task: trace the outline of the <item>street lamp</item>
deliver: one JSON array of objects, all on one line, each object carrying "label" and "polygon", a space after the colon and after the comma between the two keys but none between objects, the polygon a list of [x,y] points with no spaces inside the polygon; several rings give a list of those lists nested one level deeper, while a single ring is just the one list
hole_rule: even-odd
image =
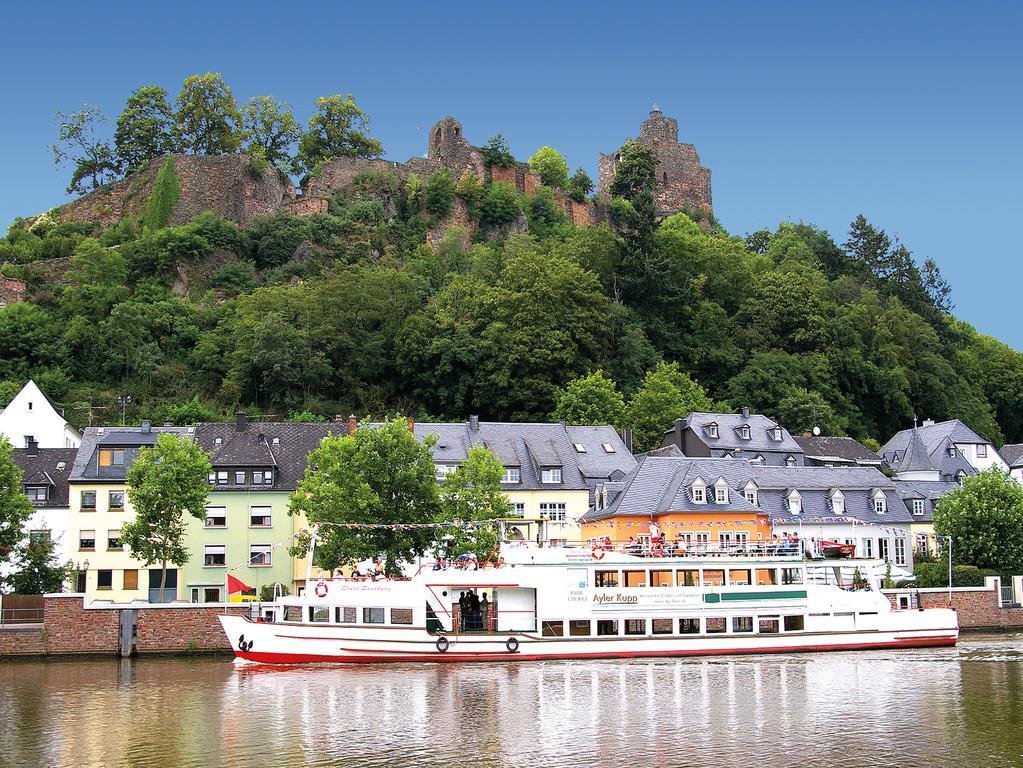
[{"label": "street lamp", "polygon": [[122,413],[121,426],[125,426],[126,410],[132,403],[132,399],[130,395],[126,396],[119,396],[116,399],[117,404],[121,407]]}]

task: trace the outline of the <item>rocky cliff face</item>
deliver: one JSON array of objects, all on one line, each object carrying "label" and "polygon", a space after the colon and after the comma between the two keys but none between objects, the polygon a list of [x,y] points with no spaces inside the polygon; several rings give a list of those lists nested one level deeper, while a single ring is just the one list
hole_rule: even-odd
[{"label": "rocky cliff face", "polygon": [[[272,213],[295,199],[295,188],[271,167],[260,174],[253,168],[247,155],[202,156],[174,154],[174,170],[180,182],[180,193],[168,223],[175,225],[185,223],[203,211],[211,211],[242,226],[249,226],[256,215]],[[104,228],[127,218],[138,217],[145,207],[156,175],[165,160],[165,156],[150,161],[145,168],[105,188],[92,192],[64,206],[58,214],[61,221],[99,221]]]}]

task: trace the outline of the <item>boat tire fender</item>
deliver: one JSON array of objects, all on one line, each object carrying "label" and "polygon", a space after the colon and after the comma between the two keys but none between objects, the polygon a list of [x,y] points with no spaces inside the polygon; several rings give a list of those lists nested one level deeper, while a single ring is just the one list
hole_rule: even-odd
[{"label": "boat tire fender", "polygon": [[450,644],[447,638],[442,636],[437,639],[436,644],[436,648],[438,652],[443,653],[447,651]]},{"label": "boat tire fender", "polygon": [[518,650],[519,646],[519,642],[516,638],[512,637],[506,641],[506,648],[510,653],[514,653]]}]

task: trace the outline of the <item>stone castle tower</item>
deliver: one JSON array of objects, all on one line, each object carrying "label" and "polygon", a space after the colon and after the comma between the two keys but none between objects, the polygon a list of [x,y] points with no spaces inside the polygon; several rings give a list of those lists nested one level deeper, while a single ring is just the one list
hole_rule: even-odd
[{"label": "stone castle tower", "polygon": [[[696,214],[712,214],[711,171],[702,166],[694,145],[678,143],[678,122],[673,118],[665,117],[655,103],[648,119],[641,124],[640,134],[636,141],[654,152],[658,160],[656,202],[660,216],[669,216],[684,210]],[[601,154],[599,161],[598,193],[604,196],[610,196],[610,188],[616,173],[621,154],[617,152],[609,155]]]}]

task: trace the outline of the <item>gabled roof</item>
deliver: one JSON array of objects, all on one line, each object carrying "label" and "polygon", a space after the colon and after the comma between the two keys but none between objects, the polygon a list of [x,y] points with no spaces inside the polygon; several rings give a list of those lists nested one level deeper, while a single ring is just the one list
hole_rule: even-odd
[{"label": "gabled roof", "polygon": [[[245,422],[242,428],[236,423],[212,423],[198,423],[195,429],[195,438],[200,447],[211,453],[214,469],[255,468],[275,468],[274,490],[294,490],[304,474],[308,455],[327,436],[347,433],[347,424],[332,422],[325,423],[309,422],[296,423],[286,422]],[[216,490],[244,490],[248,486],[218,486]]]},{"label": "gabled roof", "polygon": [[[910,521],[910,515],[901,502],[894,483],[874,467],[857,466],[853,467],[800,466],[792,467],[764,466],[753,464],[752,473],[760,487],[758,494],[760,506],[778,521],[812,523],[815,518],[837,516],[831,505],[831,497],[835,489],[842,491],[845,509],[841,516],[880,524]],[[799,491],[802,511],[800,515],[791,515],[784,500],[792,489]],[[887,511],[878,515],[873,506],[873,496],[878,490],[885,496]]]},{"label": "gabled roof", "polygon": [[908,446],[915,428],[930,455],[946,438],[955,443],[970,444],[990,444],[990,442],[979,435],[959,419],[951,420],[902,430],[892,436],[882,448],[882,456],[896,451],[903,452]]},{"label": "gabled roof", "polygon": [[1023,444],[1007,444],[1002,446],[999,452],[1010,468],[1014,468],[1023,467]]},{"label": "gabled roof", "polygon": [[[802,454],[803,450],[783,426],[781,429],[782,440],[774,440],[770,435],[770,431],[780,426],[777,422],[764,415],[751,413],[714,413],[692,412],[682,420],[683,426],[691,429],[698,438],[712,448],[740,448],[745,452],[769,451]],[[718,437],[711,437],[704,427],[715,422],[718,427]],[[750,439],[739,438],[739,429],[745,425],[750,426]],[[674,427],[666,432],[666,437],[676,431]]]},{"label": "gabled roof", "polygon": [[[935,505],[942,497],[959,487],[957,482],[939,481],[916,481],[894,480],[897,491],[911,515],[911,519],[916,522],[932,522]],[[912,515],[912,503],[914,499],[924,500],[924,513],[920,515]]]},{"label": "gabled roof", "polygon": [[920,436],[918,428],[913,428],[907,447],[891,466],[896,473],[915,472],[938,472],[939,468],[931,460],[929,453]]},{"label": "gabled roof", "polygon": [[[141,448],[154,443],[159,435],[165,433],[175,434],[190,441],[194,435],[194,427],[152,426],[147,433],[141,426],[109,426],[107,427],[88,427],[83,434],[81,444],[77,452],[70,476],[71,481],[116,481],[124,479],[127,470],[139,454]],[[124,447],[127,455],[123,466],[100,468],[98,464],[98,449],[102,447]]]},{"label": "gabled roof", "polygon": [[827,436],[793,436],[794,441],[804,450],[807,459],[840,461],[849,463],[871,465],[880,465],[882,461],[881,457],[851,437]]},{"label": "gabled roof", "polygon": [[65,508],[69,506],[69,489],[68,482],[78,449],[37,449],[30,455],[29,449],[13,449],[13,460],[23,472],[23,487],[47,486],[48,490],[47,502],[33,505],[40,508]]}]

